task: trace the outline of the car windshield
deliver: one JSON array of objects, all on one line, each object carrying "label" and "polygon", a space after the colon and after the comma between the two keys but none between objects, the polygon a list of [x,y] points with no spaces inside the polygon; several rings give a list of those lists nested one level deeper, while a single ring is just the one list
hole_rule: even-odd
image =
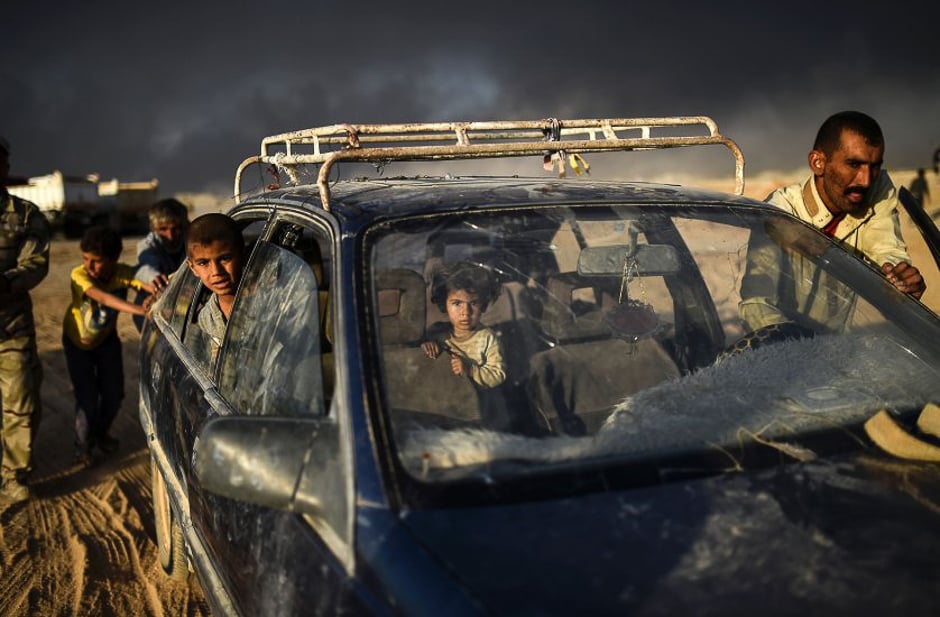
[{"label": "car windshield", "polygon": [[744,205],[658,206],[584,204],[453,213],[383,223],[368,233],[367,247],[383,401],[401,468],[416,480],[431,483],[530,476],[576,467],[598,469],[637,464],[679,468],[693,459],[716,469],[740,469],[772,456],[774,461],[813,458],[832,448],[862,448],[858,427],[882,408],[903,417],[940,398],[940,360],[934,342],[940,339],[940,321],[924,307],[896,292],[876,270],[809,227],[770,208]]}]

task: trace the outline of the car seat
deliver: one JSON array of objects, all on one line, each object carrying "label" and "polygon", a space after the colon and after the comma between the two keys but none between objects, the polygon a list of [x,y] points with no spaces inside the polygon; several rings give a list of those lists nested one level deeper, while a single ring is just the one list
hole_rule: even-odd
[{"label": "car seat", "polygon": [[426,356],[420,345],[425,339],[426,295],[423,277],[417,272],[405,269],[396,269],[376,272],[376,303],[387,399],[396,428],[406,424],[451,428],[463,426],[479,426],[481,419],[479,396],[476,388],[466,376],[453,375],[448,354],[443,353],[433,360]]},{"label": "car seat", "polygon": [[[571,435],[582,435],[596,432],[614,406],[628,395],[679,375],[677,365],[652,335],[656,326],[656,317],[648,307],[631,303],[621,304],[600,289],[599,277],[588,277],[573,273],[560,273],[548,277],[542,290],[543,304],[540,326],[553,347],[537,353],[530,360],[529,393],[536,408],[553,431]],[[593,296],[596,302],[584,301]]]},{"label": "car seat", "polygon": [[[531,435],[545,434],[544,425],[531,409],[526,390],[532,354],[546,347],[544,339],[531,315],[526,312],[523,298],[526,288],[524,275],[502,262],[499,255],[490,252],[476,255],[479,264],[494,272],[500,284],[500,292],[481,317],[481,323],[493,331],[498,340],[506,371],[506,381],[494,388],[478,388],[484,425],[488,429]],[[425,269],[425,277],[428,287],[426,322],[429,334],[449,329],[450,325],[446,314],[430,297],[432,282],[446,265],[439,260],[429,261]]]}]

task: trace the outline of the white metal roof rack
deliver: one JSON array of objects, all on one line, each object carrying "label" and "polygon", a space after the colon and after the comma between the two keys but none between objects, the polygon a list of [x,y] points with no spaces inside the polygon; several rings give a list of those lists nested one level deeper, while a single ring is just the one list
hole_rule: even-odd
[{"label": "white metal roof rack", "polygon": [[[270,164],[284,170],[293,182],[297,182],[296,166],[320,164],[317,181],[323,207],[329,209],[329,173],[334,164],[341,161],[370,162],[466,159],[532,156],[563,151],[567,153],[644,150],[706,145],[723,145],[731,151],[735,159],[735,193],[744,194],[744,157],[737,143],[719,133],[717,125],[711,118],[703,116],[677,117],[558,120],[431,123],[336,125],[300,130],[267,137],[262,140],[260,155],[246,158],[236,170],[234,191],[236,200],[241,192],[241,177],[244,169],[253,164]],[[682,135],[654,136],[652,131],[669,127],[697,127]],[[701,135],[703,126],[708,135]]]}]

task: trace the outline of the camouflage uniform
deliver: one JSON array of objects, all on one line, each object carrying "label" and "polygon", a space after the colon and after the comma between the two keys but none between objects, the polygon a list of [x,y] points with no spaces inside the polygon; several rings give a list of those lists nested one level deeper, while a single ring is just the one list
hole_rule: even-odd
[{"label": "camouflage uniform", "polygon": [[0,403],[2,407],[2,441],[3,445],[2,476],[4,481],[15,478],[22,480],[31,468],[33,440],[38,426],[41,408],[40,399],[41,365],[37,351],[35,331],[29,290],[38,285],[48,273],[50,226],[40,210],[33,204],[10,194],[0,186],[0,275],[6,279],[0,282]]}]

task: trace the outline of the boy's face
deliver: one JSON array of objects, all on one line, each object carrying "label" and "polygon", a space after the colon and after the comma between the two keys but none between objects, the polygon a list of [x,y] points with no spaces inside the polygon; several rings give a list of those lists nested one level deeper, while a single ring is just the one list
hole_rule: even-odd
[{"label": "boy's face", "polygon": [[116,270],[117,261],[95,253],[86,252],[82,252],[82,264],[85,271],[96,281],[105,282],[109,281],[113,276]]},{"label": "boy's face", "polygon": [[152,226],[152,230],[157,236],[165,248],[171,252],[176,252],[181,248],[186,228],[185,222],[171,219],[165,219],[159,221]]},{"label": "boy's face", "polygon": [[476,294],[471,294],[464,290],[455,290],[447,294],[445,306],[449,320],[456,336],[467,335],[477,329],[484,307],[480,302]]},{"label": "boy's face", "polygon": [[195,244],[189,244],[187,264],[205,286],[218,296],[234,295],[239,282],[244,262],[243,251],[225,241],[215,241],[207,245]]}]

